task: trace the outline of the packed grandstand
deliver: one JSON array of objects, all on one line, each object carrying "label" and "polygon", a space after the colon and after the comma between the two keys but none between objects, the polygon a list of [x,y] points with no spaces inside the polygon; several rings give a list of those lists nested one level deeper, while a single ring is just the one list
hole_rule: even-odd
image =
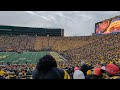
[{"label": "packed grandstand", "polygon": [[47,36],[27,35],[8,35],[4,34],[0,35],[0,78],[3,79],[34,79],[33,72],[36,68],[37,63],[41,61],[41,63],[44,56],[51,58],[51,57],[45,55],[49,55],[51,56],[55,59],[57,63],[57,67],[60,68],[65,71],[69,77],[63,79],[113,79],[120,78],[120,33],[109,33],[111,34],[107,34],[97,35],[99,34],[88,36],[81,36],[67,37],[63,37],[57,36],[59,37]]}]

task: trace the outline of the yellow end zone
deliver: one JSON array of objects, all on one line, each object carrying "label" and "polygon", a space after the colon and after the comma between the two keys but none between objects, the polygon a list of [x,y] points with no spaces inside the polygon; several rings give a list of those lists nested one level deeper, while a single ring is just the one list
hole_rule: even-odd
[{"label": "yellow end zone", "polygon": [[56,61],[60,62],[63,61],[59,56],[58,54],[54,52],[50,52],[50,54],[54,57]]}]

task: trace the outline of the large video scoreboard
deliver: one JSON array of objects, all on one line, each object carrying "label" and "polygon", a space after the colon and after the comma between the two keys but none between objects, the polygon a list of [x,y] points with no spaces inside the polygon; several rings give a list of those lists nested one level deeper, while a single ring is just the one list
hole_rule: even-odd
[{"label": "large video scoreboard", "polygon": [[95,25],[95,34],[107,34],[120,32],[120,16],[118,16],[108,19],[105,20],[97,23]]}]

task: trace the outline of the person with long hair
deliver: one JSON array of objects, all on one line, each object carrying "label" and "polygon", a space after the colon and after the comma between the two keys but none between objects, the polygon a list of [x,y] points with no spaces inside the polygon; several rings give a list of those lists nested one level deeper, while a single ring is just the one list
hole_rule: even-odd
[{"label": "person with long hair", "polygon": [[34,71],[32,73],[32,78],[35,79],[70,79],[70,77],[68,73],[64,70],[59,68],[57,68],[57,64],[55,59],[50,55],[47,55],[39,59],[39,61],[36,66]]}]

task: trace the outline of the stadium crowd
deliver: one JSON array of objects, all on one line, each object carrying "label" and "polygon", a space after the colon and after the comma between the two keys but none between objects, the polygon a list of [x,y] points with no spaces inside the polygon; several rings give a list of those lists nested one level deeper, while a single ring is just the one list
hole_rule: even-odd
[{"label": "stadium crowd", "polygon": [[[27,64],[27,63],[22,65],[16,64],[12,65],[12,64],[1,65],[0,68],[0,79],[120,79],[120,64],[118,65],[112,63],[112,62],[104,64],[100,64],[92,65],[87,64],[85,61],[80,62],[80,63],[79,67],[76,63],[76,65],[72,64],[70,65],[65,63],[65,65],[64,66],[63,63],[57,63],[57,61],[50,55],[46,55],[39,59],[39,62],[36,64]],[[57,64],[62,64],[62,65],[61,66]]]},{"label": "stadium crowd", "polygon": [[108,35],[94,36],[92,40],[92,43],[86,44],[85,46],[78,48],[77,48],[70,50],[65,51],[62,53],[60,54],[67,58],[68,61],[69,59],[69,63],[72,64],[80,64],[80,59],[82,62],[82,60],[87,62],[89,64],[93,64],[94,61],[94,64],[103,64],[103,63],[105,64],[111,62],[116,63],[114,64],[118,64],[120,61],[120,34],[110,34]]},{"label": "stadium crowd", "polygon": [[39,50],[43,49],[40,47],[51,47],[52,50],[57,51],[61,55],[67,59],[67,62],[63,63],[56,63],[56,60],[52,57],[48,55],[41,58],[37,64],[28,64],[22,65],[16,64],[18,65],[12,65],[8,64],[0,66],[0,78],[3,79],[120,79],[120,34],[110,34],[106,35],[95,36],[81,37],[39,37],[22,35],[14,36],[4,36],[0,36],[0,50],[10,51],[9,50],[9,49],[18,50]]},{"label": "stadium crowd", "polygon": [[17,51],[21,50],[21,51],[25,50],[25,51],[29,50],[29,51],[33,50],[34,51],[39,51],[44,49],[45,48],[51,48],[51,50],[56,51],[63,51],[75,48],[77,48],[86,44],[87,43],[89,42],[87,41],[91,41],[91,40],[90,36],[73,37],[49,37],[51,36],[47,37],[37,36],[19,35],[0,35],[0,51]]},{"label": "stadium crowd", "polygon": [[22,35],[0,35],[0,51],[21,51],[26,50],[24,51],[30,50],[34,50],[34,45],[35,41],[34,37],[35,38],[34,36]]},{"label": "stadium crowd", "polygon": [[30,79],[32,76],[31,77],[32,73],[33,68],[34,70],[35,64],[22,64],[24,65],[18,64],[4,64],[6,65],[1,65],[0,68],[0,79]]}]

